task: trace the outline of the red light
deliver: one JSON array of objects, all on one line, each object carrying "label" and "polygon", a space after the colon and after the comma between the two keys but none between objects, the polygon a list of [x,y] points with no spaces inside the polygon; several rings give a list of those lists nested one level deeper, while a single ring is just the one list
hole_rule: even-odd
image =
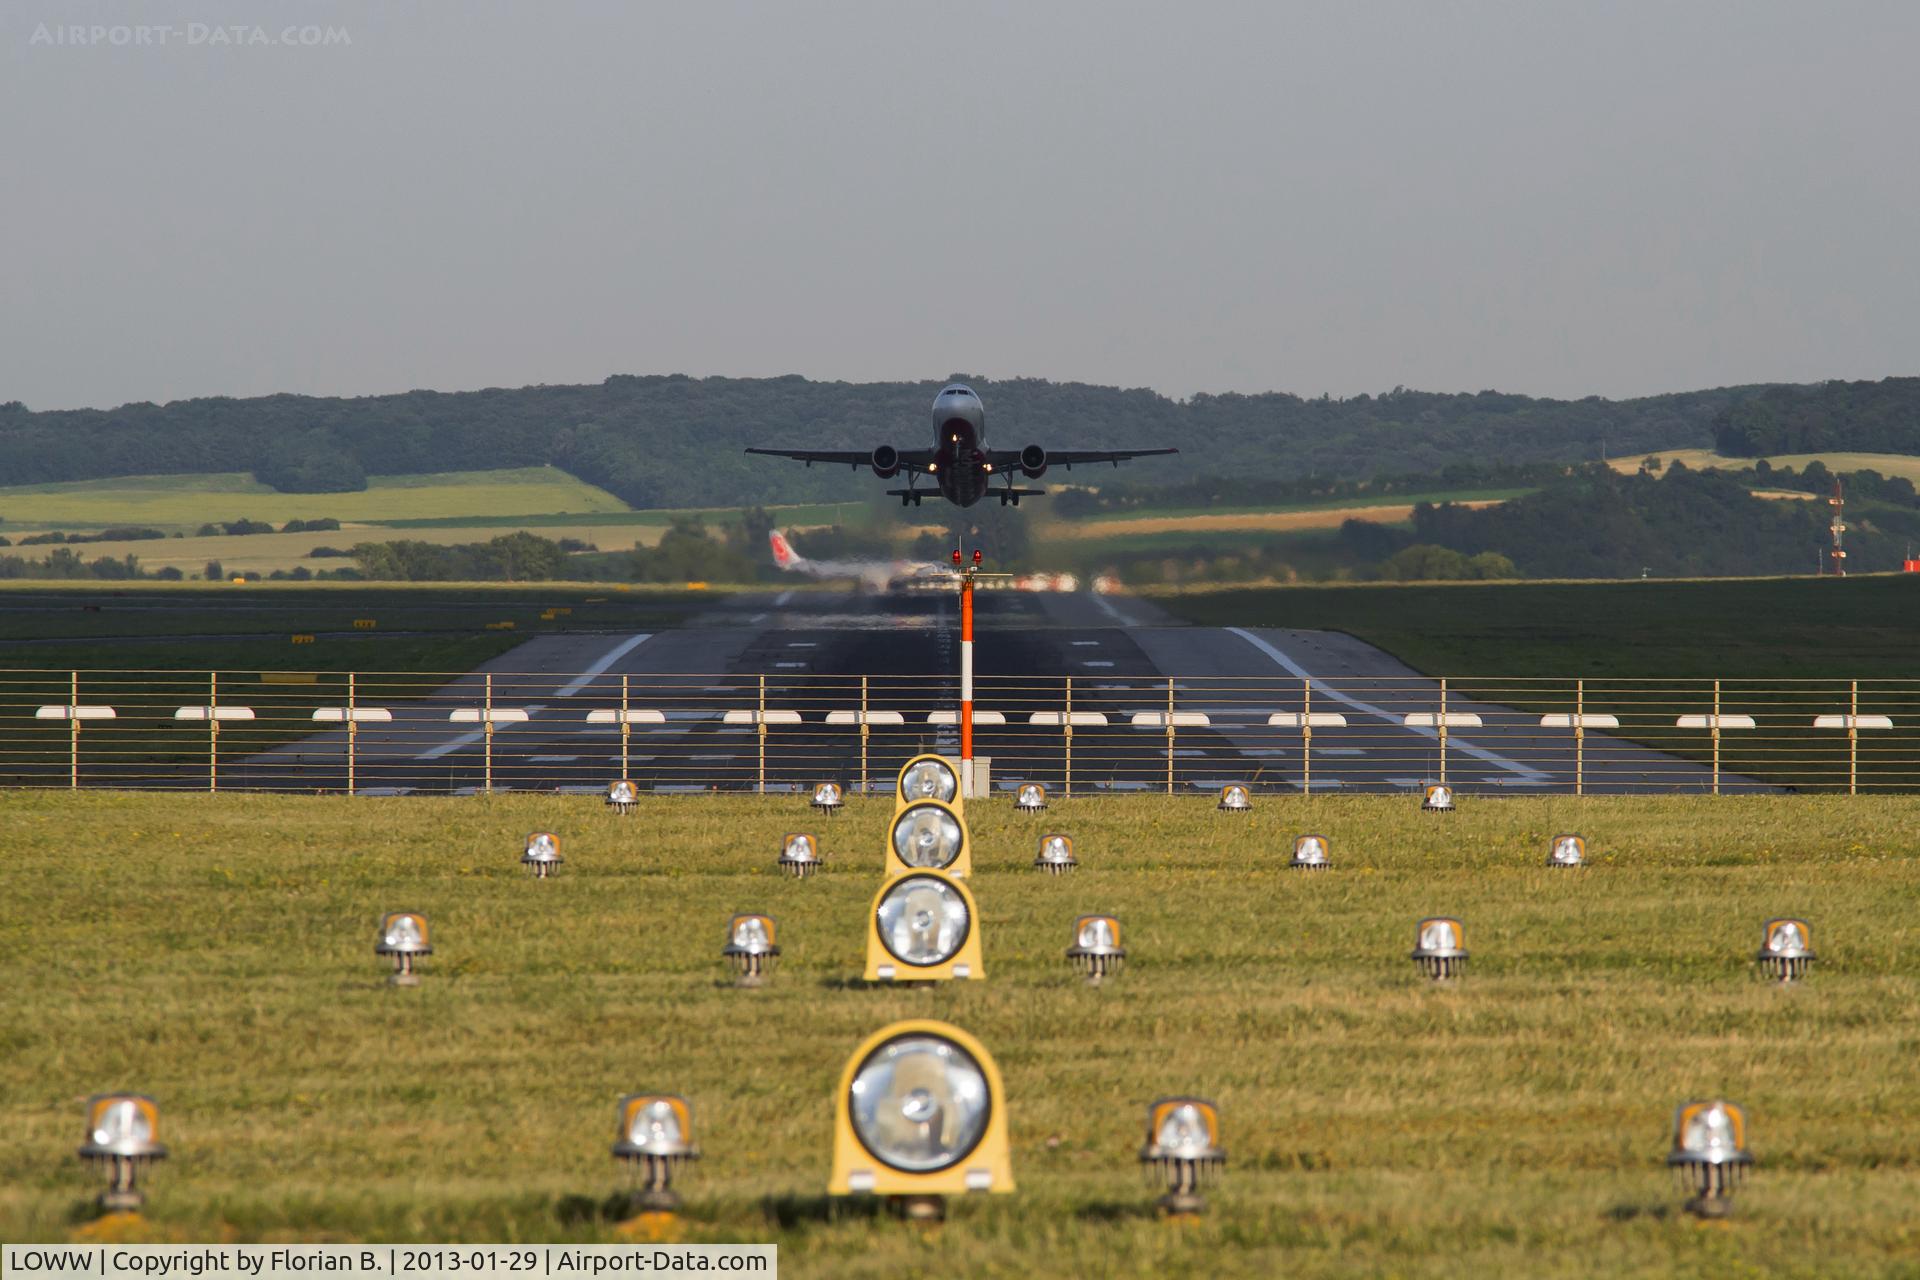
[{"label": "red light", "polygon": [[962,552],[957,547],[952,554],[952,561],[956,566],[962,563]]},{"label": "red light", "polygon": [[972,561],[977,567],[982,561],[982,554],[980,550],[976,549],[972,555]]}]

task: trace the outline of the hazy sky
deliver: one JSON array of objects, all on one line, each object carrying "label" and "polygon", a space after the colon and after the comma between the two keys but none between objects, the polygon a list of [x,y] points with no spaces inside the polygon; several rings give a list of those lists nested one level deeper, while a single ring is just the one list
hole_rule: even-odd
[{"label": "hazy sky", "polygon": [[1163,389],[1356,393],[1393,387],[1616,396],[1738,382],[1920,374],[1919,3],[1442,3],[794,3],[299,4],[8,0],[0,20],[0,118],[6,125],[0,208],[0,397],[46,408],[279,391],[344,394],[598,380],[617,371],[848,379],[1041,376]]}]

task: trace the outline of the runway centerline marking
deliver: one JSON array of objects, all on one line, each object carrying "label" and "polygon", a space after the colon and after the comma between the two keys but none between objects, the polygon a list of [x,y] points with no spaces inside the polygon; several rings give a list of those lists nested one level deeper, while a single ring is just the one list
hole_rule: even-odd
[{"label": "runway centerline marking", "polygon": [[795,592],[791,589],[783,592],[774,599],[773,604],[775,608],[785,607]]},{"label": "runway centerline marking", "polygon": [[1096,593],[1091,597],[1096,605],[1107,614],[1122,625],[1130,627],[1138,625],[1134,620],[1124,615],[1105,595]]},{"label": "runway centerline marking", "polygon": [[[1290,673],[1304,680],[1316,691],[1356,710],[1384,721],[1415,735],[1438,741],[1438,730],[1405,726],[1401,718],[1378,707],[1347,695],[1322,683],[1279,649],[1244,628],[1230,626],[1227,631],[1240,637]],[[1527,780],[1544,781],[1551,776],[1541,771],[1518,763],[1450,734],[1450,747]]]},{"label": "runway centerline marking", "polygon": [[606,653],[583,674],[556,690],[554,696],[564,698],[573,696],[594,679],[603,673],[622,657],[652,637],[650,633],[641,633],[630,637]]}]

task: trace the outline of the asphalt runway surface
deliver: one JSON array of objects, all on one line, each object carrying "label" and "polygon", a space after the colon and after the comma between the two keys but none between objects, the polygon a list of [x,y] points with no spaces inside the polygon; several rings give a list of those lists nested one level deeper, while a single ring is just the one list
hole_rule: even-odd
[{"label": "asphalt runway surface", "polygon": [[[975,728],[975,756],[989,758],[995,791],[1038,780],[1054,792],[1213,791],[1233,781],[1267,792],[1413,792],[1441,777],[1461,793],[1572,793],[1577,763],[1588,793],[1708,791],[1709,766],[1590,729],[1578,747],[1571,729],[1541,727],[1542,705],[1519,707],[1450,694],[1444,763],[1438,727],[1405,724],[1406,715],[1438,715],[1441,688],[1384,653],[1340,633],[1184,626],[1141,599],[1079,593],[978,592],[976,599],[976,711],[1006,717]],[[729,597],[682,629],[636,634],[586,633],[539,637],[464,678],[392,707],[393,721],[356,727],[354,789],[368,793],[466,793],[484,788],[598,793],[624,772],[644,791],[799,790],[828,779],[855,790],[888,791],[900,762],[922,750],[958,755],[958,597],[949,592],[869,594],[794,591]],[[223,785],[335,791],[346,787],[346,731],[333,730],[224,766]],[[1729,771],[1718,779],[1721,791],[1769,790]],[[1310,739],[1297,722],[1269,724],[1269,716],[1316,715]],[[624,709],[634,720],[624,738],[615,719]],[[475,720],[493,707],[493,734]]]}]

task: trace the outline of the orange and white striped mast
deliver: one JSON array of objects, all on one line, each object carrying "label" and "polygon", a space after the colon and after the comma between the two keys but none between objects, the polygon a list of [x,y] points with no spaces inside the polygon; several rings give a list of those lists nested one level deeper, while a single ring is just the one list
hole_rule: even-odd
[{"label": "orange and white striped mast", "polygon": [[960,580],[961,610],[961,698],[960,702],[961,762],[960,780],[962,798],[971,797],[973,790],[973,604],[974,576],[979,569],[982,557],[978,548],[973,552],[971,565],[963,565],[962,551],[956,547],[951,556]]}]

